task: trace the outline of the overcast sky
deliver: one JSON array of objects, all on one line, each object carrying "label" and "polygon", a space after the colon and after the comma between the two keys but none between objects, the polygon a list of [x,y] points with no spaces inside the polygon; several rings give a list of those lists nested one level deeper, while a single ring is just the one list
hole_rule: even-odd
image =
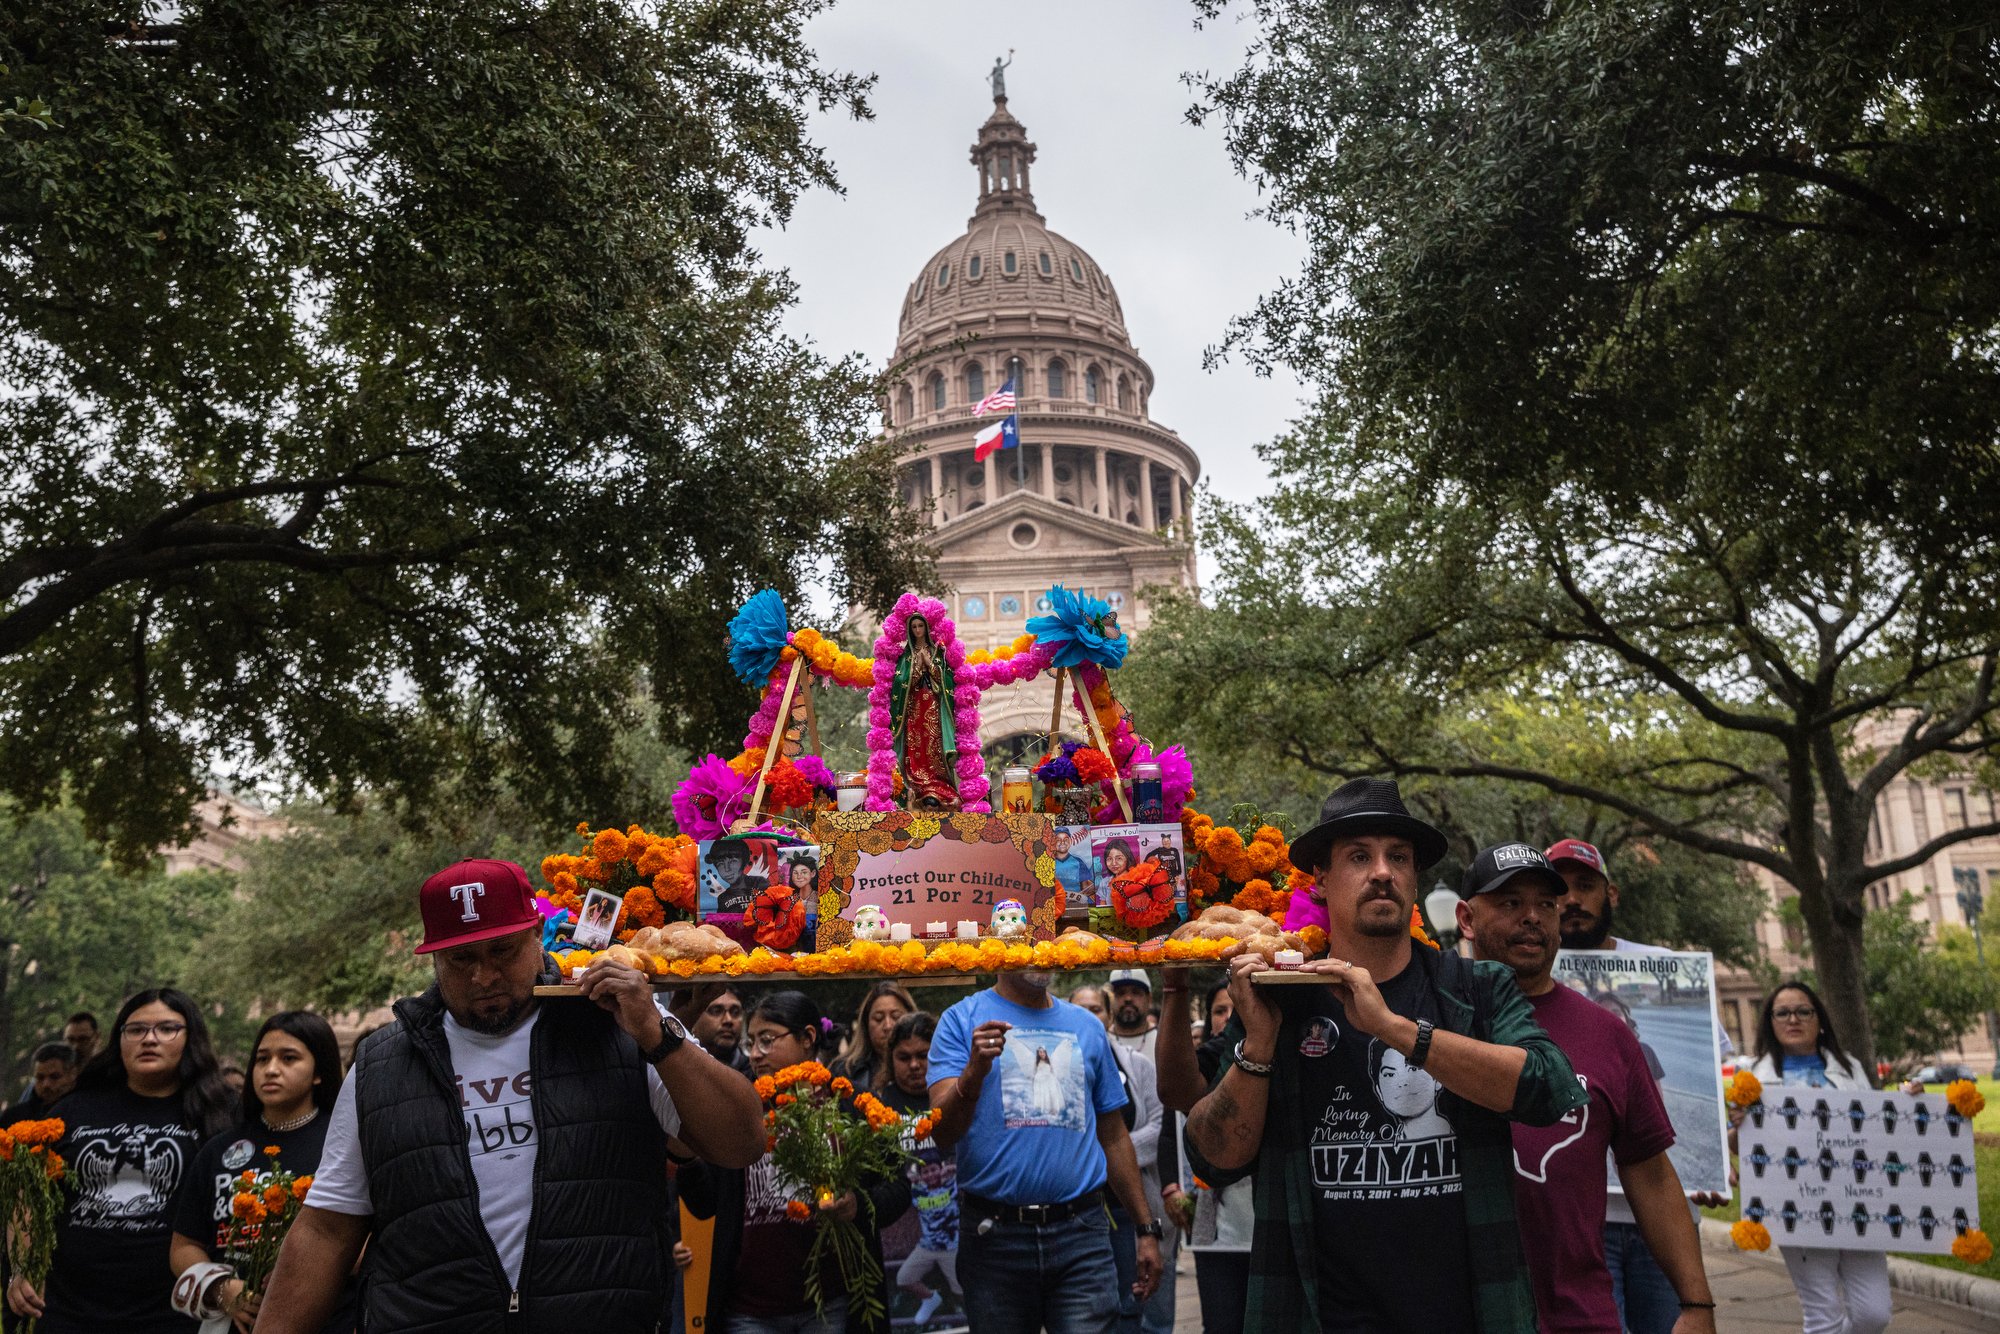
[{"label": "overcast sky", "polygon": [[951,0],[842,0],[808,30],[827,65],[877,74],[872,122],[825,116],[814,123],[814,139],[829,150],[847,194],[820,193],[803,200],[787,229],[760,238],[767,258],[791,270],[802,288],[791,326],[831,354],[860,351],[879,367],[892,351],[903,293],[929,255],[963,232],[977,196],[969,149],[992,107],[987,76],[995,57],[1016,48],[1006,79],[1010,110],[1038,147],[1032,179],[1036,203],[1051,227],[1093,255],[1118,287],[1132,338],[1158,378],[1151,412],[1202,456],[1205,482],[1228,499],[1249,499],[1269,484],[1253,446],[1281,432],[1300,400],[1296,382],[1258,377],[1238,363],[1205,372],[1203,350],[1221,340],[1229,320],[1296,267],[1302,248],[1292,235],[1248,216],[1260,201],[1229,163],[1218,126],[1195,129],[1184,117],[1195,96],[1181,81],[1187,71],[1234,69],[1248,36],[1232,19],[1198,32],[1185,0],[1031,0],[1002,7]]}]

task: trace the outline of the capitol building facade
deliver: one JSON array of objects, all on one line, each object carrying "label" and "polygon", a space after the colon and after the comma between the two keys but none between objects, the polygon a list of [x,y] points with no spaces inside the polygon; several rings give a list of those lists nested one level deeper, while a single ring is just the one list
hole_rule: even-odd
[{"label": "capitol building facade", "polygon": [[[1142,633],[1148,620],[1144,589],[1195,586],[1191,507],[1201,463],[1191,447],[1149,415],[1155,375],[1131,342],[1117,293],[1104,269],[1082,248],[1048,228],[1031,192],[1035,147],[1000,95],[971,152],[978,182],[977,205],[965,232],[930,257],[903,296],[886,416],[904,455],[898,480],[904,502],[929,516],[941,574],[963,641],[975,647],[1007,642],[1022,633],[1027,619],[1046,609],[1045,591],[1056,582],[1107,600],[1130,635]],[[990,758],[1010,758],[1031,748],[1048,730],[1052,694],[1040,681],[988,695],[982,732]],[[975,460],[973,435],[999,417],[973,415],[974,406],[1012,377],[1017,393],[1020,446]]]}]

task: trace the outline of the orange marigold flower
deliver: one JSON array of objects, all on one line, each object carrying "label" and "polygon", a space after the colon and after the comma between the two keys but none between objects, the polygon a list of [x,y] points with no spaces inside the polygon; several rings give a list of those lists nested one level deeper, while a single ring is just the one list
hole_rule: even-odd
[{"label": "orange marigold flower", "polygon": [[767,1101],[771,1099],[776,1091],[776,1084],[770,1076],[762,1076],[755,1079],[753,1087],[759,1097]]},{"label": "orange marigold flower", "polygon": [[60,1180],[64,1175],[66,1164],[62,1156],[51,1151],[47,1156],[45,1163],[45,1172],[50,1180]]},{"label": "orange marigold flower", "polygon": [[847,1079],[843,1077],[833,1079],[830,1086],[833,1092],[842,1096],[851,1095],[854,1091],[854,1085]]},{"label": "orange marigold flower", "polygon": [[934,1122],[928,1117],[918,1119],[913,1128],[915,1135],[920,1139],[929,1138],[935,1129]]},{"label": "orange marigold flower", "polygon": [[796,1102],[796,1098],[789,1093],[777,1094],[774,1103],[776,1107],[781,1108],[792,1105]]},{"label": "orange marigold flower", "polygon": [[260,1198],[246,1192],[240,1192],[233,1197],[231,1208],[232,1216],[239,1221],[252,1224],[261,1223],[267,1216],[267,1211]]},{"label": "orange marigold flower", "polygon": [[608,828],[599,832],[592,838],[591,847],[593,855],[600,864],[608,868],[628,858],[628,843],[625,835],[617,830]]},{"label": "orange marigold flower", "polygon": [[295,1199],[301,1201],[305,1200],[312,1186],[314,1179],[313,1175],[308,1174],[297,1178],[292,1182],[292,1194]]},{"label": "orange marigold flower", "polygon": [[279,1155],[281,1151],[279,1147],[275,1145],[271,1145],[265,1147],[262,1151],[265,1156],[269,1158],[276,1159]]},{"label": "orange marigold flower", "polygon": [[1980,1266],[1993,1257],[1994,1248],[1986,1233],[1980,1229],[1969,1229],[1954,1239],[1951,1250],[1954,1257],[1968,1264]]},{"label": "orange marigold flower", "polygon": [[1752,1220],[1742,1219],[1731,1226],[1731,1239],[1740,1249],[1761,1251],[1768,1250],[1771,1243],[1769,1231],[1763,1224]]},{"label": "orange marigold flower", "polygon": [[275,1211],[284,1209],[290,1200],[290,1192],[283,1183],[274,1182],[264,1190],[262,1199],[268,1209]]},{"label": "orange marigold flower", "polygon": [[1945,1094],[1948,1104],[1961,1115],[1969,1119],[1977,1116],[1986,1107],[1986,1101],[1973,1081],[1960,1079],[1947,1083]]},{"label": "orange marigold flower", "polygon": [[1747,1108],[1761,1102],[1762,1092],[1761,1081],[1750,1070],[1742,1069],[1736,1072],[1731,1081],[1728,1091],[1728,1100],[1735,1106]]},{"label": "orange marigold flower", "polygon": [[793,1200],[787,1203],[786,1208],[787,1217],[793,1221],[802,1223],[810,1221],[812,1217],[812,1208],[803,1201]]}]

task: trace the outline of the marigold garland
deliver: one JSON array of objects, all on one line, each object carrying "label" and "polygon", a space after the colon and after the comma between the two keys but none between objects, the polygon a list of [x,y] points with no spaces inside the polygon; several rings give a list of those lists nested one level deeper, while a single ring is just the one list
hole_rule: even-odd
[{"label": "marigold garland", "polygon": [[1762,1223],[1748,1219],[1740,1219],[1731,1226],[1730,1234],[1732,1240],[1739,1249],[1761,1251],[1769,1250],[1771,1239],[1768,1229]]},{"label": "marigold garland", "polygon": [[1951,1252],[1954,1257],[1970,1265],[1982,1265],[1993,1257],[1994,1248],[1986,1233],[1980,1229],[1973,1228],[1961,1233],[1953,1240]]}]

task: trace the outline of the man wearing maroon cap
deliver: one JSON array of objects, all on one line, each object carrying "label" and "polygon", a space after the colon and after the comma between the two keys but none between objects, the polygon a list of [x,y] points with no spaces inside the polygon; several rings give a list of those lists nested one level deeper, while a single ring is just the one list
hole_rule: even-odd
[{"label": "man wearing maroon cap", "polygon": [[[1663,947],[1622,939],[1611,934],[1620,889],[1608,876],[1605,858],[1595,845],[1572,837],[1551,845],[1544,854],[1568,889],[1560,901],[1559,942],[1564,950],[1607,950],[1632,953],[1669,952]],[[1630,1334],[1667,1334],[1681,1315],[1675,1290],[1641,1235],[1631,1207],[1623,1194],[1612,1194],[1606,1207],[1605,1252],[1619,1311]],[[1727,1061],[1734,1053],[1733,1043],[1718,1021],[1716,1028],[1718,1061]],[[1716,1206],[1728,1203],[1728,1195],[1699,1191],[1692,1196],[1693,1205]]]},{"label": "man wearing maroon cap", "polygon": [[317,1334],[366,1242],[365,1328],[479,1332],[653,1328],[666,1310],[671,1267],[662,1230],[669,1136],[721,1167],[747,1167],[765,1151],[761,1104],[747,1080],[706,1054],[656,1003],[648,979],[631,967],[600,957],[580,977],[581,999],[539,1005],[534,990],[560,976],[541,948],[542,924],[525,871],[509,861],[461,861],[426,880],[418,895],[434,986],[395,1005],[396,1020],[363,1041],[335,1106],[319,1171],[262,1303],[262,1334]]}]

